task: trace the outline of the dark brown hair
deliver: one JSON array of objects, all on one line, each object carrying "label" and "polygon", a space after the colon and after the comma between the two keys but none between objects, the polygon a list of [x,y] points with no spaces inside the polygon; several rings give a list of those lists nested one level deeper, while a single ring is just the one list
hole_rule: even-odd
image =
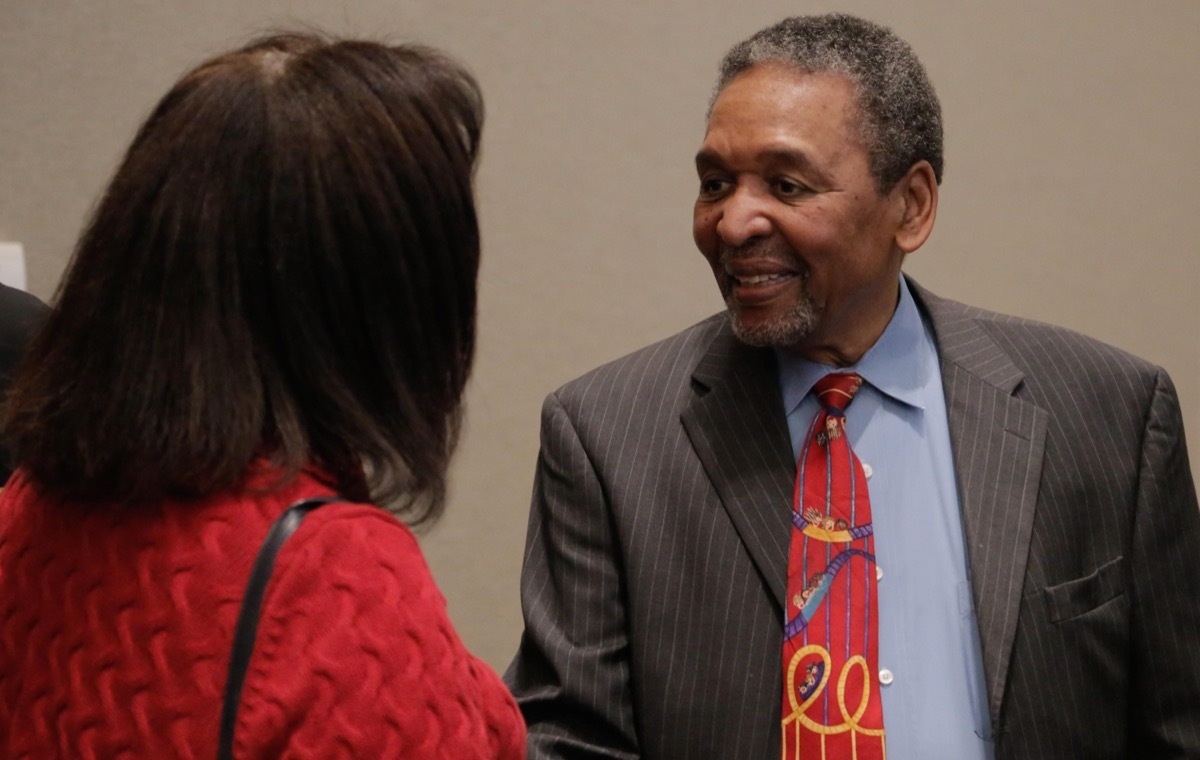
[{"label": "dark brown hair", "polygon": [[430,48],[328,40],[308,33],[266,37],[196,67],[171,89],[141,127],[76,247],[48,320],[17,375],[5,422],[18,461],[47,492],[72,499],[131,502],[206,495],[241,484],[251,463],[264,457],[290,475],[311,464],[330,473],[344,496],[390,504],[413,523],[436,516],[441,509],[446,468],[457,435],[461,397],[473,361],[479,238],[471,183],[482,123],[482,102],[476,82],[460,66]]}]

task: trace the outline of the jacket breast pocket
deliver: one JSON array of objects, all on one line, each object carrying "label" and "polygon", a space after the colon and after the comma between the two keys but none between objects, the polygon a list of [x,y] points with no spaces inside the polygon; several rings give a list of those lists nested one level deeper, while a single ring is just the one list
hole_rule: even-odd
[{"label": "jacket breast pocket", "polygon": [[1126,582],[1125,561],[1124,556],[1118,556],[1098,568],[1087,576],[1044,588],[1044,592],[1051,622],[1058,623],[1080,616],[1124,594]]}]

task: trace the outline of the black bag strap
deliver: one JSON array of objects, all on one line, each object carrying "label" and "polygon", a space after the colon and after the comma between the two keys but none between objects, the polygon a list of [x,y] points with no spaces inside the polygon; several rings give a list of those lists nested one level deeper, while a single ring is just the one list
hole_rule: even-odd
[{"label": "black bag strap", "polygon": [[276,556],[286,541],[299,526],[306,515],[314,509],[330,502],[339,501],[339,497],[322,497],[301,500],[291,505],[272,525],[256,557],[244,595],[235,629],[221,714],[218,760],[231,760],[235,727],[247,668],[253,653],[263,598],[272,573]]}]

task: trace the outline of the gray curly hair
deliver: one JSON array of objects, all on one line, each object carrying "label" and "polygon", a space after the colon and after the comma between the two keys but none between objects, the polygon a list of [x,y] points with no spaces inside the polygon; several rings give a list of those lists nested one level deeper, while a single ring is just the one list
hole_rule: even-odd
[{"label": "gray curly hair", "polygon": [[910,46],[886,27],[846,14],[791,17],[762,30],[730,49],[721,62],[718,81],[709,104],[709,115],[719,94],[737,75],[759,64],[776,60],[808,73],[828,72],[846,76],[857,89],[861,135],[869,154],[870,166],[881,192],[887,192],[917,161],[926,160],[932,166],[937,183],[941,183],[943,167],[943,133],[940,103],[924,68]]}]

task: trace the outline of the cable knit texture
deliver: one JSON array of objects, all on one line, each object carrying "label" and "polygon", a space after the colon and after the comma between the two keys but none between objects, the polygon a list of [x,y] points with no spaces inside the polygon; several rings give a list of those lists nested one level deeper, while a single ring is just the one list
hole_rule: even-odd
[{"label": "cable knit texture", "polygon": [[[0,753],[5,758],[215,758],[220,708],[236,617],[254,557],[272,521],[295,500],[329,494],[329,487],[306,475],[266,495],[252,490],[195,504],[170,503],[142,511],[47,503],[19,471],[0,497]],[[371,505],[331,504],[312,512],[280,552],[264,602],[255,651],[247,673],[236,732],[236,758],[524,758],[525,729],[513,701],[494,672],[466,651],[449,622],[445,605],[411,532],[389,514]]]}]

